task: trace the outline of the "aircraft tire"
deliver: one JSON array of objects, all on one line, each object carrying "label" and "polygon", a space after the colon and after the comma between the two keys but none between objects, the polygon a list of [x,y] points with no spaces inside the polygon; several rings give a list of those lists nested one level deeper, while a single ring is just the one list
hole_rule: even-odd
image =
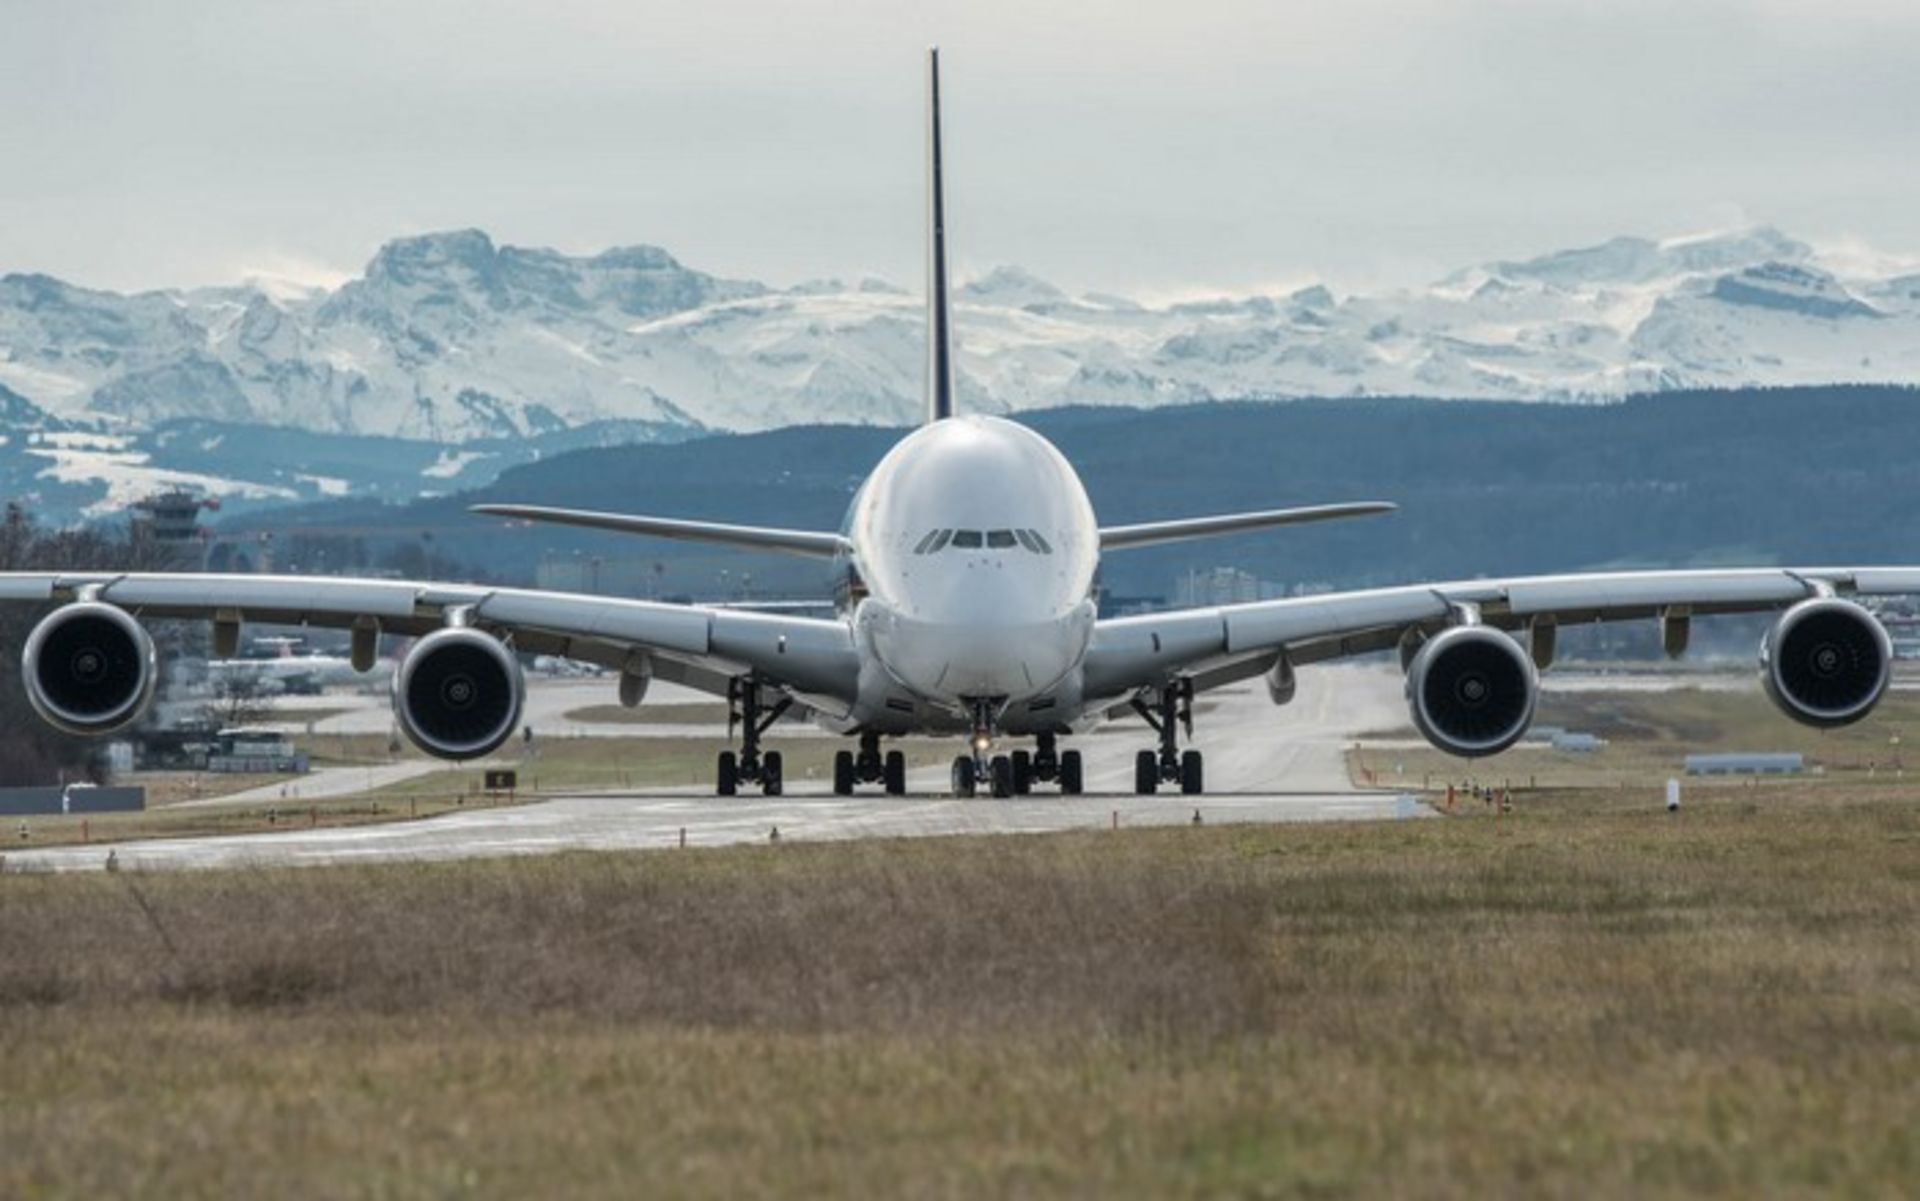
[{"label": "aircraft tire", "polygon": [[1005,799],[1015,795],[1013,767],[1008,756],[1002,755],[992,758],[990,766],[990,779],[992,795],[998,799]]},{"label": "aircraft tire", "polygon": [[956,756],[952,766],[952,790],[955,797],[971,798],[976,794],[977,784],[973,760],[967,756]]},{"label": "aircraft tire", "polygon": [[1202,751],[1188,750],[1182,755],[1181,770],[1181,784],[1183,795],[1197,795],[1204,792],[1204,767]]},{"label": "aircraft tire", "polygon": [[1062,753],[1059,758],[1059,781],[1062,795],[1074,796],[1082,794],[1084,785],[1082,756],[1078,750],[1070,750]]},{"label": "aircraft tire", "polygon": [[1153,795],[1157,791],[1158,781],[1158,759],[1154,751],[1142,750],[1136,754],[1135,771],[1135,791],[1137,795]]},{"label": "aircraft tire", "polygon": [[1010,755],[1012,770],[1012,790],[1015,795],[1027,795],[1031,792],[1034,775],[1031,754],[1025,750],[1016,750]]}]

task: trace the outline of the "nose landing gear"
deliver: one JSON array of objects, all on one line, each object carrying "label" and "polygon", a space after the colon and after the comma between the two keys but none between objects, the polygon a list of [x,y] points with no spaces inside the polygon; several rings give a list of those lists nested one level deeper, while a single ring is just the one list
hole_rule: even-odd
[{"label": "nose landing gear", "polygon": [[1176,742],[1181,728],[1191,740],[1193,729],[1192,706],[1194,691],[1191,679],[1179,679],[1160,689],[1154,708],[1138,697],[1131,704],[1159,736],[1159,749],[1138,751],[1135,766],[1135,792],[1140,795],[1153,795],[1161,783],[1178,784],[1183,794],[1196,795],[1204,792],[1204,763],[1202,753],[1194,748],[1181,753]]},{"label": "nose landing gear", "polygon": [[956,797],[973,797],[982,785],[989,787],[994,797],[1008,797],[1013,795],[1013,771],[1011,761],[1007,756],[990,756],[994,733],[994,719],[998,704],[990,699],[975,699],[970,702],[973,731],[970,743],[971,754],[956,757],[952,766],[952,790]]},{"label": "nose landing gear", "polygon": [[736,795],[742,784],[758,784],[766,796],[780,796],[783,791],[783,759],[780,751],[768,751],[762,756],[759,747],[761,736],[789,710],[792,698],[782,697],[763,714],[759,683],[751,677],[740,677],[728,681],[729,737],[737,726],[742,734],[740,752],[724,751],[718,755],[716,793],[722,796]]},{"label": "nose landing gear", "polygon": [[1057,735],[1049,731],[1036,736],[1036,749],[1031,752],[1023,749],[996,756],[988,756],[992,743],[991,707],[983,702],[974,702],[975,728],[972,743],[973,754],[955,757],[952,767],[952,788],[955,796],[972,797],[985,786],[996,799],[1029,794],[1035,782],[1058,783],[1062,795],[1079,795],[1083,789],[1083,766],[1079,751],[1057,751]]},{"label": "nose landing gear", "polygon": [[905,794],[905,756],[898,749],[881,755],[879,734],[864,731],[860,736],[859,754],[845,750],[836,753],[834,761],[833,788],[836,795],[851,795],[858,783],[882,783],[887,795],[897,796]]}]

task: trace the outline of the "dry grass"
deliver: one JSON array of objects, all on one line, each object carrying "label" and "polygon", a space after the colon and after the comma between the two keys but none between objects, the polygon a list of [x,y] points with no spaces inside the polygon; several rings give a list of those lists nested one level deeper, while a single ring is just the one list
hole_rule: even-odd
[{"label": "dry grass", "polygon": [[[517,745],[512,748],[520,785],[526,793],[552,794],[688,786],[704,791],[713,788],[717,753],[731,745],[719,737],[641,737],[546,738],[536,740],[534,754],[522,754]],[[834,753],[852,748],[846,740],[810,736],[782,740],[772,748],[781,751],[786,781],[830,782]],[[385,799],[412,796],[442,796],[479,789],[484,772],[480,768],[442,770],[399,783],[376,794]],[[895,745],[908,756],[909,768],[947,764],[954,750],[950,741],[909,739]]]},{"label": "dry grass", "polygon": [[397,796],[380,795],[199,806],[155,808],[134,812],[71,816],[42,815],[7,819],[0,827],[0,855],[10,848],[30,848],[171,838],[248,834],[386,823],[430,817],[472,806],[505,804],[507,799],[482,794],[476,773],[471,791]]},{"label": "dry grass", "polygon": [[0,1195],[1096,1195],[1903,1195],[1920,1172],[1920,814],[1908,801],[1707,805],[1676,817],[1584,807],[1519,812],[1508,821],[1201,829],[566,857],[432,866],[77,878],[0,876]]},{"label": "dry grass", "polygon": [[[1782,715],[1756,687],[1738,691],[1683,688],[1662,692],[1550,692],[1543,695],[1537,723],[1597,734],[1609,744],[1596,752],[1561,752],[1540,744],[1523,744],[1500,755],[1468,762],[1427,747],[1365,740],[1349,760],[1359,779],[1370,769],[1379,784],[1444,791],[1448,782],[1542,789],[1658,789],[1668,777],[1684,777],[1684,757],[1693,752],[1772,751],[1803,753],[1810,774],[1795,778],[1753,780],[1737,777],[1685,778],[1687,791],[1761,790],[1797,793],[1836,787],[1898,794],[1905,786],[1911,759],[1915,784],[1920,786],[1920,695],[1892,692],[1866,720],[1832,731],[1801,726]],[[1411,729],[1395,738],[1414,738]]]},{"label": "dry grass", "polygon": [[189,771],[142,771],[116,777],[113,782],[115,786],[144,787],[147,791],[147,803],[150,808],[161,808],[184,802],[216,798],[287,780],[288,776],[279,774],[222,773]]},{"label": "dry grass", "polygon": [[645,725],[668,724],[702,724],[724,729],[729,713],[724,703],[690,702],[645,704],[631,709],[617,704],[592,705],[567,711],[563,716],[564,721],[584,724]]}]

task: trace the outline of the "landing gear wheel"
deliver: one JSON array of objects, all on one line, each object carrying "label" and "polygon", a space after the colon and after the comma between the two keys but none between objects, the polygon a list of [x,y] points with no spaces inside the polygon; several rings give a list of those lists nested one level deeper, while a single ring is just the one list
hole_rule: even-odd
[{"label": "landing gear wheel", "polygon": [[883,771],[885,793],[892,796],[903,796],[906,791],[906,763],[904,753],[896,750],[888,752],[885,757]]},{"label": "landing gear wheel", "polygon": [[969,756],[957,756],[952,764],[952,790],[955,797],[971,798],[976,794],[977,784],[974,760]]},{"label": "landing gear wheel", "polygon": [[1142,750],[1136,754],[1135,775],[1135,792],[1139,795],[1152,795],[1156,792],[1159,776],[1158,756],[1152,751]]},{"label": "landing gear wheel", "polygon": [[1083,770],[1081,752],[1070,750],[1060,754],[1058,771],[1061,794],[1066,795],[1080,795],[1083,791]]},{"label": "landing gear wheel", "polygon": [[1176,786],[1185,794],[1194,795],[1203,792],[1204,780],[1201,753],[1195,750],[1180,752],[1178,748],[1179,733],[1183,730],[1190,741],[1193,736],[1193,700],[1195,689],[1192,679],[1184,678],[1171,681],[1159,688],[1150,705],[1146,696],[1136,697],[1130,704],[1158,737],[1158,751],[1141,750],[1136,756],[1135,791],[1141,795],[1152,795],[1161,783]]},{"label": "landing gear wheel", "polygon": [[1027,750],[1017,750],[1011,753],[1012,790],[1015,795],[1027,795],[1031,792],[1034,775],[1032,757]]},{"label": "landing gear wheel", "polygon": [[783,779],[781,757],[778,752],[760,753],[761,736],[788,711],[793,702],[791,697],[782,697],[763,712],[761,685],[751,676],[731,678],[728,683],[729,738],[736,728],[740,731],[741,747],[737,753],[730,750],[719,754],[717,792],[724,796],[736,795],[742,784],[758,784],[765,795],[776,796],[782,793]]},{"label": "landing gear wheel", "polygon": [[1204,791],[1204,773],[1202,752],[1190,749],[1183,753],[1181,761],[1181,788],[1184,795],[1198,795]]},{"label": "landing gear wheel", "polygon": [[836,751],[833,763],[833,791],[836,795],[847,796],[853,793],[855,785],[855,765],[853,753],[847,750]]},{"label": "landing gear wheel", "polygon": [[993,797],[1004,799],[1014,795],[1014,783],[1013,766],[1008,756],[1002,755],[991,759],[990,770],[991,789]]}]

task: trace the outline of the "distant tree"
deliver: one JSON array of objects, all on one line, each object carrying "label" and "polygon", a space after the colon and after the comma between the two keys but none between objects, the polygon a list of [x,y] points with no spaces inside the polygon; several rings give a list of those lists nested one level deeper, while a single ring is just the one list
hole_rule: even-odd
[{"label": "distant tree", "polygon": [[212,682],[202,713],[205,720],[216,729],[253,725],[269,720],[274,714],[274,690],[267,680],[256,674],[227,673]]}]

